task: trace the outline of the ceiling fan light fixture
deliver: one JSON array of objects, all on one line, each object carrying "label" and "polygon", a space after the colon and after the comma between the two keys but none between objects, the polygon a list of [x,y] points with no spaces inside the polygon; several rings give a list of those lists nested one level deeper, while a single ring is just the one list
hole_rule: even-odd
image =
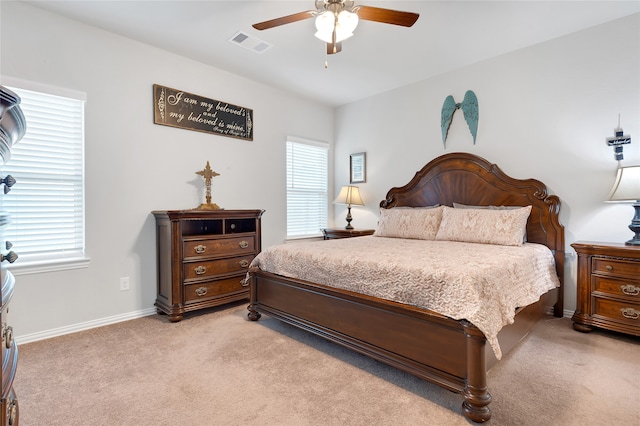
[{"label": "ceiling fan light fixture", "polygon": [[353,33],[357,26],[359,21],[358,15],[355,13],[346,10],[342,10],[338,15],[338,26],[340,30],[346,33]]},{"label": "ceiling fan light fixture", "polygon": [[252,26],[258,30],[263,30],[308,19],[315,17],[315,23],[317,30],[314,36],[325,42],[327,55],[338,53],[342,50],[342,41],[352,36],[360,20],[377,22],[407,27],[412,27],[420,15],[416,13],[362,5],[354,6],[354,0],[315,0],[315,10],[309,10],[288,15],[255,24]]},{"label": "ceiling fan light fixture", "polygon": [[352,36],[355,29],[358,23],[358,18],[357,14],[345,10],[343,10],[337,15],[330,11],[325,11],[317,15],[315,22],[317,31],[314,36],[327,43],[333,43],[333,33],[335,28],[336,42],[340,42]]},{"label": "ceiling fan light fixture", "polygon": [[315,23],[317,31],[314,35],[321,40],[331,44],[332,40],[332,35],[335,24],[335,16],[331,11],[326,11],[319,14],[316,18]]}]

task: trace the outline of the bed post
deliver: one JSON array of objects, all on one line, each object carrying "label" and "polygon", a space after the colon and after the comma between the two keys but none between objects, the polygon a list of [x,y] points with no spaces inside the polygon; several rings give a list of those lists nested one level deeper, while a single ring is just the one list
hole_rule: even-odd
[{"label": "bed post", "polygon": [[248,312],[247,317],[252,321],[256,321],[260,319],[261,315],[255,308],[256,303],[257,299],[257,287],[256,283],[257,279],[254,273],[250,273],[248,281],[250,288],[250,303],[247,308]]},{"label": "bed post", "polygon": [[491,401],[491,396],[487,390],[486,370],[485,349],[486,339],[483,333],[476,327],[465,319],[461,321],[466,338],[466,354],[467,374],[466,383],[463,391],[464,401],[462,405],[463,414],[472,421],[479,423],[488,421],[491,417],[491,413],[488,406]]}]

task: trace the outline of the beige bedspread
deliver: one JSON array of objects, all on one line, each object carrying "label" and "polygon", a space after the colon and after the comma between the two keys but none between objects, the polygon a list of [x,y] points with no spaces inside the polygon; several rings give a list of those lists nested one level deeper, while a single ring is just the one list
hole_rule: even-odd
[{"label": "beige bedspread", "polygon": [[496,336],[503,326],[514,323],[515,309],[538,301],[541,295],[559,285],[552,254],[544,245],[526,243],[519,247],[514,247],[447,241],[433,241],[367,236],[355,238],[307,242],[298,242],[273,246],[261,252],[250,265],[272,273],[348,290],[432,310],[455,319],[467,319],[484,333],[497,358],[501,359],[501,352]]}]

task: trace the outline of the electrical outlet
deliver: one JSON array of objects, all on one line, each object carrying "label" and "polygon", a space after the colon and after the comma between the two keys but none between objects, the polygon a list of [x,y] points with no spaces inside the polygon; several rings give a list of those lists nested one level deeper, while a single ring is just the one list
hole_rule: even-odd
[{"label": "electrical outlet", "polygon": [[120,289],[121,291],[125,291],[130,290],[130,282],[129,277],[121,277],[120,280]]}]

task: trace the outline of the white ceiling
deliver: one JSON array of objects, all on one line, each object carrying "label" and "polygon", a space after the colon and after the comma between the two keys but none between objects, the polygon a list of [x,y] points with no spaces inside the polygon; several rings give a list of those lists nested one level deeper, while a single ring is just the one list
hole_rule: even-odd
[{"label": "white ceiling", "polygon": [[[314,20],[310,19],[262,31],[255,30],[251,24],[315,8],[313,0],[279,1],[175,1],[21,0],[27,3],[83,22],[273,86],[285,89],[332,106],[337,106],[443,73],[499,55],[632,14],[640,12],[640,1],[412,1],[356,0],[355,5],[366,5],[419,13],[420,17],[413,27],[409,28],[361,20],[352,38],[344,41],[342,53],[326,56],[324,43],[314,37]],[[228,41],[239,31],[274,45],[261,55]],[[328,68],[324,67],[324,60],[328,60]],[[611,58],[612,63],[621,58]]]}]

